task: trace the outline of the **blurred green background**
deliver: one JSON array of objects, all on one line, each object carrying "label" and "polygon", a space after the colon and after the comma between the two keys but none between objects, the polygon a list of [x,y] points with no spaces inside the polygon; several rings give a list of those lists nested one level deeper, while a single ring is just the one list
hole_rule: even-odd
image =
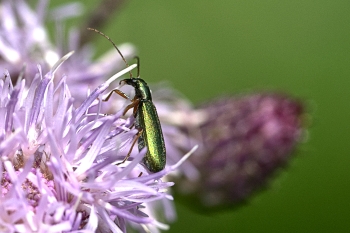
[{"label": "blurred green background", "polygon": [[[142,63],[141,76],[149,82],[168,81],[196,104],[220,95],[242,93],[257,90],[275,90],[284,91],[304,100],[308,106],[312,119],[308,141],[300,147],[298,152],[288,168],[272,181],[269,189],[253,197],[247,205],[237,209],[209,215],[201,215],[182,203],[179,197],[175,200],[178,214],[178,221],[171,225],[170,233],[179,232],[350,232],[349,180],[350,120],[350,1],[338,0],[329,1],[323,0],[316,1],[306,0],[298,1],[264,0],[246,1],[230,0],[217,1],[201,0],[178,0],[168,1],[162,0],[142,1],[132,0],[125,3],[122,11],[114,15],[107,26],[101,29],[117,43],[131,42],[137,46]],[[101,52],[111,49],[111,44],[102,38],[97,38],[96,44]],[[98,1],[89,1],[88,9],[92,10]]]}]

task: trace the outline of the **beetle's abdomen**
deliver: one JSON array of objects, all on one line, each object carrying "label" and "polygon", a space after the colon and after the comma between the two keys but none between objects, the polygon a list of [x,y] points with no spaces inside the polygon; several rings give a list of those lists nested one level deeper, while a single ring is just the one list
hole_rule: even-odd
[{"label": "beetle's abdomen", "polygon": [[138,128],[143,130],[138,142],[139,151],[140,150],[147,146],[148,150],[143,160],[143,162],[148,169],[152,172],[156,172],[160,171],[165,168],[166,160],[166,152],[164,140],[162,131],[158,116],[156,109],[154,105],[151,101],[145,100],[141,100],[138,107],[137,112],[136,124]]}]

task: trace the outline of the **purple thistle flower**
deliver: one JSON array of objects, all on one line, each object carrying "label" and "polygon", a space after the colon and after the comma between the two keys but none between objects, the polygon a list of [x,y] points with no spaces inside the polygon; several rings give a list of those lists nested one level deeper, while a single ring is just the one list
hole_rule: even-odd
[{"label": "purple thistle flower", "polygon": [[199,170],[199,176],[194,179],[188,179],[178,180],[177,187],[181,193],[194,194],[199,198],[202,205],[209,207],[227,207],[241,203],[251,196],[251,194],[265,186],[270,177],[278,170],[286,165],[297,144],[302,140],[304,133],[302,124],[303,106],[299,101],[282,94],[263,93],[265,94],[255,94],[238,97],[224,98],[213,101],[197,110],[202,119],[198,130],[191,129],[192,134],[202,142],[200,149],[188,160]]},{"label": "purple thistle flower", "polygon": [[[5,232],[126,232],[129,227],[144,231],[158,232],[160,228],[167,230],[168,226],[156,220],[169,221],[173,220],[175,214],[171,202],[173,197],[166,192],[173,183],[162,181],[162,177],[175,170],[182,164],[189,154],[170,164],[161,172],[150,174],[140,163],[146,151],[132,153],[129,161],[116,167],[116,164],[125,158],[137,131],[131,128],[134,122],[134,117],[122,118],[125,102],[122,98],[115,98],[112,102],[104,103],[98,100],[103,99],[102,93],[107,90],[114,80],[135,67],[130,66],[103,83],[102,79],[122,65],[118,52],[109,53],[108,58],[97,62],[90,62],[91,54],[88,47],[80,49],[71,57],[71,53],[56,62],[66,49],[53,47],[47,38],[47,33],[43,25],[46,2],[41,0],[38,5],[39,13],[34,11],[22,0],[4,1],[0,4],[1,20],[4,24],[0,25],[0,70],[8,69],[0,80],[0,114],[3,120],[0,124],[1,179],[0,214],[0,231]],[[120,48],[127,57],[133,53],[133,47],[127,45]],[[68,18],[76,8],[70,5],[63,11]],[[98,86],[90,94],[89,87]],[[79,47],[70,45],[69,49]],[[75,39],[68,44],[74,44]]]},{"label": "purple thistle flower", "polygon": [[38,73],[28,88],[26,88],[26,80],[21,80],[13,87],[8,71],[0,81],[0,115],[3,120],[0,126],[0,143],[1,165],[0,228],[2,232],[114,232],[126,232],[128,224],[140,229],[166,229],[167,226],[155,220],[151,215],[154,211],[151,206],[156,201],[173,200],[165,190],[174,184],[170,182],[162,182],[161,178],[179,166],[183,161],[152,175],[139,163],[145,154],[145,150],[133,156],[133,160],[117,167],[115,163],[123,159],[136,132],[129,129],[133,122],[133,118],[121,119],[124,109],[121,109],[114,114],[106,116],[98,111],[92,111],[102,103],[98,100],[111,82],[137,65],[132,65],[117,74],[95,89],[78,108],[73,107],[74,102],[64,75],[55,85],[54,78],[58,67],[73,53],[70,53],[57,62],[49,73],[43,75],[39,66]]}]

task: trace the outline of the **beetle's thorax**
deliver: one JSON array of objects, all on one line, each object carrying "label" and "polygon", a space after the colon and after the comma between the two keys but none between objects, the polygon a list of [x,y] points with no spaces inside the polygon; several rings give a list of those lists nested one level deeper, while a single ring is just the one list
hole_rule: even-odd
[{"label": "beetle's thorax", "polygon": [[135,97],[139,98],[141,100],[148,100],[152,101],[151,93],[149,88],[147,84],[143,79],[139,78],[128,78],[121,81],[126,83],[125,84],[133,86],[135,90]]}]

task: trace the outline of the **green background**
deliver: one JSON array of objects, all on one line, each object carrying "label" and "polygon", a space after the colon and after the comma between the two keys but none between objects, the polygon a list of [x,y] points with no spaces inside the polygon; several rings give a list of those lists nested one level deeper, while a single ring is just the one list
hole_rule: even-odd
[{"label": "green background", "polygon": [[[327,1],[296,0],[292,1],[274,0],[230,0],[220,1],[198,0],[133,0],[128,2],[120,13],[114,15],[107,26],[101,29],[117,43],[131,42],[137,46],[142,63],[141,76],[149,82],[168,81],[196,104],[220,95],[242,93],[258,90],[275,90],[284,91],[304,100],[312,117],[308,141],[300,147],[297,154],[286,171],[281,172],[271,184],[269,189],[253,197],[247,205],[234,210],[207,215],[197,213],[183,203],[179,197],[175,200],[178,214],[178,221],[171,225],[171,232],[349,232],[350,228],[349,194],[350,188],[349,176],[350,148],[349,136],[350,98],[350,1],[339,0]],[[111,44],[102,38],[98,38],[95,43],[101,52],[111,49]],[[89,1],[88,9],[92,9],[98,1]]]}]

